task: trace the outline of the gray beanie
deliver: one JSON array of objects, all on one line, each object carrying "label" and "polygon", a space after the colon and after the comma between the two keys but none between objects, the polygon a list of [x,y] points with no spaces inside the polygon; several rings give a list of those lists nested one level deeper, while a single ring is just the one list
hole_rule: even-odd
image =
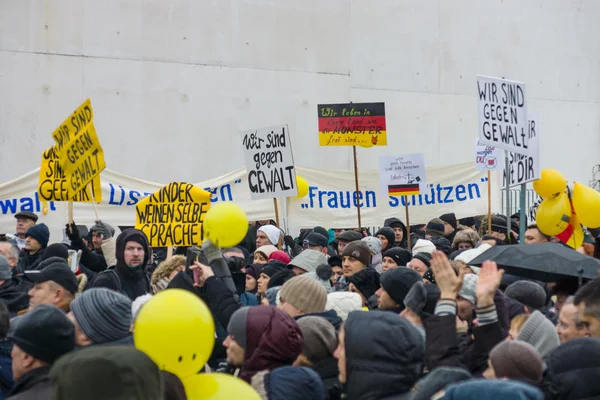
[{"label": "gray beanie", "polygon": [[523,326],[516,340],[523,341],[535,347],[543,358],[561,344],[555,327],[543,314],[538,311],[534,311],[529,317]]},{"label": "gray beanie", "polygon": [[325,255],[318,251],[309,249],[305,249],[288,264],[291,267],[297,267],[307,272],[316,272],[318,266],[323,264],[327,264],[327,259]]},{"label": "gray beanie", "polygon": [[316,316],[307,316],[296,320],[304,338],[303,353],[311,362],[315,363],[332,356],[338,344],[336,333],[332,324],[324,318]]},{"label": "gray beanie", "polygon": [[244,349],[246,348],[246,332],[247,320],[250,307],[244,307],[237,310],[232,316],[227,327],[228,334],[232,336],[235,341]]},{"label": "gray beanie", "polygon": [[92,343],[97,344],[101,344],[116,341],[127,337],[130,333],[130,329],[132,318],[131,311],[132,307],[132,303],[130,299],[122,294],[105,288],[94,288],[85,291],[71,303],[70,307],[79,327]]},{"label": "gray beanie", "polygon": [[0,254],[0,280],[8,280],[12,278],[12,272],[10,266],[6,257]]},{"label": "gray beanie", "polygon": [[531,311],[542,309],[546,303],[546,292],[542,286],[532,281],[520,280],[508,286],[505,291],[506,296],[518,301],[529,308]]}]

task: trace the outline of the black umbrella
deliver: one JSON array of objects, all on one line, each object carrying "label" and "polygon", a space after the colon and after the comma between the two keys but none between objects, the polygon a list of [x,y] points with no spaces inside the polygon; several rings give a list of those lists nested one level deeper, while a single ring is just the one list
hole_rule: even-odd
[{"label": "black umbrella", "polygon": [[488,260],[494,261],[508,273],[546,282],[557,282],[560,278],[569,277],[575,277],[581,279],[593,279],[600,276],[600,260],[582,254],[562,244],[556,243],[544,243],[540,244],[527,244],[496,246],[491,248],[472,261],[468,265],[479,266]]}]

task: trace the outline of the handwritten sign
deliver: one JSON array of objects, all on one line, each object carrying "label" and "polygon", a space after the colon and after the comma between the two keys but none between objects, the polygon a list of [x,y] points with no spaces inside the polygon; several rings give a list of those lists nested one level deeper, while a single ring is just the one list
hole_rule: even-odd
[{"label": "handwritten sign", "polygon": [[88,185],[82,190],[74,194],[70,193],[66,177],[56,150],[56,146],[52,146],[44,151],[42,155],[38,187],[38,195],[42,201],[67,201],[71,200],[77,202],[92,202],[92,192],[96,203],[101,203],[102,199],[101,184],[99,175],[92,180],[92,191],[90,189],[90,185]]},{"label": "handwritten sign", "polygon": [[501,170],[504,165],[504,151],[500,149],[484,144],[478,139],[476,139],[475,156],[475,163],[477,171],[497,170]]},{"label": "handwritten sign", "polygon": [[385,110],[385,103],[351,103],[349,104],[326,104],[318,105],[318,118],[319,140],[320,146],[360,146],[364,147],[381,146],[387,146]]},{"label": "handwritten sign", "polygon": [[249,187],[252,200],[256,200],[283,197],[297,196],[296,175],[288,125],[271,127],[242,132],[241,135]]},{"label": "handwritten sign", "polygon": [[65,174],[69,195],[74,196],[83,189],[106,168],[103,150],[98,139],[93,122],[94,116],[91,101],[88,99],[74,112],[52,133],[52,137],[56,143],[56,150],[58,154],[58,158]]},{"label": "handwritten sign", "polygon": [[479,123],[479,137],[482,143],[502,149],[521,154],[528,154],[528,149],[526,95],[524,83],[483,76],[477,76]]},{"label": "handwritten sign", "polygon": [[143,231],[148,238],[152,247],[177,246],[189,246],[200,245],[204,238],[202,226],[205,216],[210,207],[210,193],[191,184],[180,182],[173,182],[140,201],[136,206],[136,223],[135,228]]},{"label": "handwritten sign", "polygon": [[382,156],[379,158],[380,180],[382,194],[393,197],[400,196],[417,195],[426,190],[425,170],[425,166],[423,154],[418,153],[399,156]]},{"label": "handwritten sign", "polygon": [[[531,112],[529,117],[528,124],[529,155],[525,155],[516,153],[509,153],[509,160],[510,178],[509,187],[531,182],[541,177],[540,158],[539,143],[540,145],[541,119],[541,112]],[[506,188],[507,175],[505,169],[503,174],[502,187]]]}]

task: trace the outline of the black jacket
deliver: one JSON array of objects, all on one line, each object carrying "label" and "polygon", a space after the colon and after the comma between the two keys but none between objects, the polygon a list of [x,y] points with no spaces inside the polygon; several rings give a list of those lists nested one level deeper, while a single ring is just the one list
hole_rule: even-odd
[{"label": "black jacket", "polygon": [[15,316],[18,312],[28,308],[29,306],[29,297],[26,290],[29,286],[25,286],[21,280],[17,278],[14,278],[7,280],[0,286],[0,301],[5,304],[11,316]]},{"label": "black jacket", "polygon": [[322,379],[326,395],[326,398],[333,387],[339,383],[338,377],[339,375],[337,360],[333,357],[329,357],[322,360],[312,365],[311,369],[313,369]]},{"label": "black jacket", "polygon": [[38,251],[32,255],[28,252],[24,250],[20,253],[19,259],[15,267],[17,274],[21,274],[25,271],[38,269],[36,267],[40,264],[43,254],[43,249]]},{"label": "black jacket", "polygon": [[68,236],[71,242],[71,248],[75,250],[81,250],[82,252],[80,262],[92,271],[98,273],[104,271],[109,267],[106,263],[104,256],[101,252],[99,253],[89,250],[83,241],[79,233],[79,230],[73,225],[74,229],[70,229],[68,225],[67,226]]},{"label": "black jacket", "polygon": [[52,390],[49,375],[50,367],[43,367],[41,368],[35,369],[29,372],[16,381],[13,388],[9,393],[7,398],[11,400],[33,400],[52,399]]},{"label": "black jacket", "polygon": [[[133,301],[138,297],[151,292],[151,282],[145,271],[150,255],[150,248],[146,236],[140,231],[133,229],[122,232],[118,237],[116,243],[116,251],[117,265],[114,267],[97,275],[90,286],[94,288],[103,287],[117,291],[127,296]],[[141,268],[137,269],[131,268],[125,264],[124,255],[126,243],[132,240],[134,236],[143,242],[142,246],[144,249],[144,257]]]},{"label": "black jacket", "polygon": [[345,327],[345,339],[347,374],[347,382],[346,391],[349,399],[372,400],[387,398],[402,398],[401,395],[408,396],[411,389],[420,377],[423,369],[424,349],[424,342],[422,337],[412,324],[405,319],[395,314],[377,311],[366,312],[356,311],[349,314]]}]

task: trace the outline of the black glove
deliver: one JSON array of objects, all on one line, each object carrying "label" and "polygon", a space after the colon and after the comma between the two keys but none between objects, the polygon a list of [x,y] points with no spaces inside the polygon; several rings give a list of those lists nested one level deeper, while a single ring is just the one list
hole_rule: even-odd
[{"label": "black glove", "polygon": [[71,242],[72,246],[77,246],[81,244],[82,246],[83,242],[78,229],[75,223],[74,222],[71,224],[66,224],[66,232],[68,237]]},{"label": "black glove", "polygon": [[295,246],[295,242],[292,236],[288,235],[287,235],[285,236],[284,237],[284,242],[288,248],[294,248]]}]

